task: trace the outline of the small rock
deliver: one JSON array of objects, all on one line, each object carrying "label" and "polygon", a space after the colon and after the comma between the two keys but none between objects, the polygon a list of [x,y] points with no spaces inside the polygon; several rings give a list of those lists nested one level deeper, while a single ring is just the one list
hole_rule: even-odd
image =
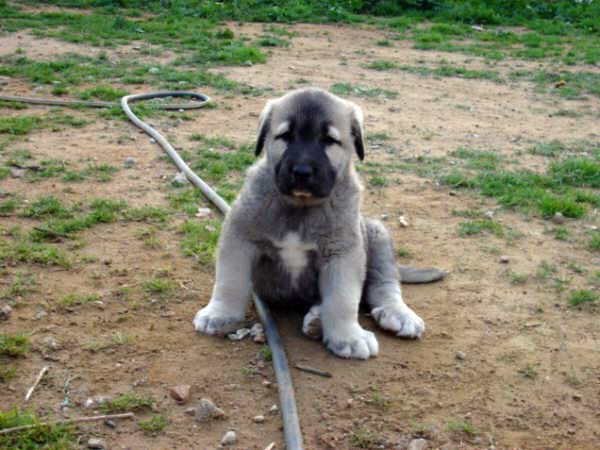
[{"label": "small rock", "polygon": [[115,429],[116,429],[117,426],[115,422],[107,419],[107,420],[104,421],[104,424],[110,428]]},{"label": "small rock", "polygon": [[407,220],[404,216],[400,216],[399,218],[399,222],[402,227],[408,227],[409,225],[408,221]]},{"label": "small rock", "polygon": [[465,360],[466,356],[464,352],[460,351],[457,351],[455,357],[456,355],[456,359],[461,360]]},{"label": "small rock", "polygon": [[347,408],[351,408],[353,406],[354,400],[355,399],[349,398],[346,402],[346,406]]},{"label": "small rock", "polygon": [[238,341],[243,339],[249,335],[250,335],[251,330],[247,328],[242,328],[237,330],[233,333],[228,334],[228,338],[233,341]]},{"label": "small rock", "polygon": [[457,191],[455,191],[451,190],[450,192],[449,190],[449,195],[452,196],[457,196],[459,195]]},{"label": "small rock", "polygon": [[151,73],[158,73],[160,72],[160,68],[156,67],[152,67],[148,69],[148,72]]},{"label": "small rock", "polygon": [[44,311],[39,311],[34,315],[32,319],[35,321],[41,320],[42,319],[48,316],[48,313]]},{"label": "small rock", "polygon": [[176,402],[180,404],[184,404],[188,402],[190,398],[191,389],[191,385],[180,385],[169,388],[169,393]]},{"label": "small rock", "polygon": [[202,218],[209,216],[210,216],[211,212],[212,211],[208,208],[199,207],[197,212],[195,216],[195,217]]},{"label": "small rock", "polygon": [[90,449],[106,449],[106,445],[104,441],[100,439],[92,438],[90,439],[89,439],[87,443],[87,447]]},{"label": "small rock", "polygon": [[172,180],[172,184],[176,186],[181,186],[185,185],[189,183],[189,181],[186,176],[183,172],[179,172],[174,176]]},{"label": "small rock", "polygon": [[493,219],[495,212],[491,210],[487,210],[489,211],[485,211],[484,216],[489,219]]},{"label": "small rock", "polygon": [[577,401],[581,401],[582,400],[582,396],[579,394],[575,394],[572,396],[573,400]]},{"label": "small rock", "polygon": [[237,436],[235,432],[231,430],[227,432],[226,432],[221,441],[221,445],[223,445],[227,446],[235,444],[237,441]]},{"label": "small rock", "polygon": [[43,340],[44,345],[47,349],[55,351],[60,349],[60,345],[56,340],[51,337],[48,337]]},{"label": "small rock", "polygon": [[9,84],[10,79],[9,77],[1,76],[0,77],[0,86],[7,85]]},{"label": "small rock", "polygon": [[85,408],[91,408],[96,407],[109,400],[109,396],[98,395],[96,396],[90,397],[85,400],[84,405]]},{"label": "small rock", "polygon": [[7,304],[4,304],[0,305],[0,320],[8,320],[10,317],[12,313],[12,308]]},{"label": "small rock", "polygon": [[134,157],[127,157],[124,162],[124,166],[128,168],[134,167],[137,162]]},{"label": "small rock", "polygon": [[277,405],[275,403],[274,406],[273,404],[269,410],[270,413],[275,414],[279,412],[279,409]]},{"label": "small rock", "polygon": [[407,450],[423,450],[427,449],[428,445],[428,441],[424,439],[420,438],[421,439],[413,439],[409,444],[407,448]]},{"label": "small rock", "polygon": [[219,408],[209,399],[204,398],[200,400],[200,402],[195,409],[195,417],[198,422],[204,422],[206,421],[225,418],[225,414],[223,410]]},{"label": "small rock", "polygon": [[389,219],[389,215],[387,214],[383,214],[380,216],[380,220],[385,221]]},{"label": "small rock", "polygon": [[262,382],[263,386],[267,387],[271,387],[272,383],[271,381],[265,380]]},{"label": "small rock", "polygon": [[262,415],[256,415],[258,416],[254,416],[252,420],[256,423],[264,423],[265,419],[266,418]]},{"label": "small rock", "polygon": [[505,264],[509,263],[510,259],[509,256],[505,255],[503,255],[499,257],[499,262]]},{"label": "small rock", "polygon": [[558,225],[561,225],[565,223],[565,218],[561,212],[556,212],[552,218],[552,222]]}]

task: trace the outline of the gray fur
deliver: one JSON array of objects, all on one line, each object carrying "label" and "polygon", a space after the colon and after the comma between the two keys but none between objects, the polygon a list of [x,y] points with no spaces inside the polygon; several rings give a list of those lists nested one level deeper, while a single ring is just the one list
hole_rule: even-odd
[{"label": "gray fur", "polygon": [[[399,275],[389,234],[380,222],[362,217],[359,210],[362,188],[352,163],[353,155],[364,156],[362,113],[358,106],[319,89],[304,89],[268,103],[261,117],[256,153],[266,153],[248,172],[244,186],[225,221],[219,243],[215,285],[209,305],[199,311],[194,320],[196,330],[215,335],[224,327],[243,318],[251,288],[266,302],[311,308],[304,320],[304,330],[310,337],[321,337],[329,349],[338,356],[365,359],[378,353],[376,337],[358,324],[358,308],[362,297],[380,326],[401,337],[419,337],[424,329],[423,321],[402,301]],[[301,163],[315,168],[307,181],[297,169]],[[331,188],[323,189],[323,185],[332,181]],[[318,166],[315,158],[321,158]]]}]

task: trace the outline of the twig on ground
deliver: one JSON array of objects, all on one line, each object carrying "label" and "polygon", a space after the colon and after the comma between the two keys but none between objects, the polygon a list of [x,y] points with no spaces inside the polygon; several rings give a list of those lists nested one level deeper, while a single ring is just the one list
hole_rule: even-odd
[{"label": "twig on ground", "polygon": [[332,374],[329,372],[314,368],[297,364],[294,367],[299,370],[302,371],[313,374],[328,378],[332,378]]},{"label": "twig on ground", "polygon": [[42,422],[34,424],[25,425],[2,429],[0,431],[0,435],[11,433],[44,426],[50,426],[65,425],[77,423],[93,422],[107,420],[118,419],[133,418],[135,413],[129,412],[127,413],[84,417],[72,419],[68,419],[55,422]]},{"label": "twig on ground", "polygon": [[48,370],[48,366],[44,366],[40,371],[32,386],[28,390],[24,399],[24,402],[27,402],[29,400],[35,389],[40,382],[42,378]]}]

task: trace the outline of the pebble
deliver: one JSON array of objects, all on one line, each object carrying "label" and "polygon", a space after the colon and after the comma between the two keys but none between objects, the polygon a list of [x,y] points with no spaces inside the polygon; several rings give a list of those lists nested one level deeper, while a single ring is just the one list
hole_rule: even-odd
[{"label": "pebble", "polygon": [[190,398],[191,390],[191,385],[179,385],[169,388],[169,393],[176,402],[180,404],[184,404],[188,402]]},{"label": "pebble", "polygon": [[48,313],[44,311],[39,311],[34,315],[32,319],[35,321],[41,320],[42,319],[48,316]]},{"label": "pebble", "polygon": [[399,218],[399,222],[402,227],[408,227],[409,225],[408,221],[404,216],[400,216]]},{"label": "pebble", "polygon": [[466,356],[464,352],[460,351],[457,351],[455,357],[456,355],[456,359],[461,360],[465,360]]},{"label": "pebble", "polygon": [[206,208],[200,207],[195,215],[195,217],[201,218],[205,217],[210,216],[211,212],[210,208]]},{"label": "pebble", "polygon": [[98,395],[97,396],[89,397],[85,400],[84,405],[85,408],[92,408],[97,406],[109,400],[109,396]]},{"label": "pebble", "polygon": [[217,407],[211,400],[206,398],[202,398],[199,403],[195,408],[194,413],[195,417],[198,422],[204,422],[206,421],[225,418],[225,414],[223,410]]},{"label": "pebble", "polygon": [[111,420],[106,420],[105,419],[104,424],[110,428],[115,429],[117,426],[115,422]]},{"label": "pebble", "polygon": [[124,162],[124,166],[128,168],[132,167],[138,162],[132,157],[127,157]]},{"label": "pebble", "polygon": [[243,339],[249,335],[250,335],[251,331],[250,329],[246,328],[242,328],[237,330],[233,333],[228,334],[228,338],[233,341],[238,341]]},{"label": "pebble", "polygon": [[279,409],[277,405],[275,404],[273,405],[272,405],[269,411],[270,413],[274,414],[278,413]]},{"label": "pebble", "polygon": [[250,334],[252,337],[254,342],[257,343],[265,343],[266,341],[266,337],[264,331],[264,329],[261,323],[255,323],[250,330]]},{"label": "pebble", "polygon": [[50,350],[54,350],[55,351],[60,349],[60,345],[56,340],[51,337],[46,337],[43,342],[44,346]]},{"label": "pebble", "polygon": [[87,447],[91,449],[106,449],[106,445],[104,441],[100,439],[94,438],[90,438],[87,443]]},{"label": "pebble", "polygon": [[267,387],[271,387],[272,383],[271,381],[265,380],[262,382],[263,386]]},{"label": "pebble", "polygon": [[452,196],[457,196],[459,195],[457,191],[455,191],[451,190],[450,192],[449,190],[449,195]]},{"label": "pebble", "polygon": [[189,183],[189,181],[186,176],[183,172],[179,172],[174,176],[172,180],[172,184],[177,186],[181,186],[185,185]]},{"label": "pebble", "polygon": [[565,223],[565,218],[561,212],[556,212],[552,218],[552,222],[558,225],[561,225]]},{"label": "pebble", "polygon": [[152,67],[148,69],[148,72],[151,73],[158,73],[160,72],[160,68],[156,67]]},{"label": "pebble", "polygon": [[499,261],[500,263],[507,264],[510,260],[509,256],[505,255],[501,255],[503,256],[500,256]]},{"label": "pebble", "polygon": [[0,320],[8,320],[10,317],[12,313],[12,308],[7,304],[4,304],[0,305]]},{"label": "pebble", "polygon": [[420,438],[421,439],[413,439],[409,444],[407,448],[407,450],[424,450],[428,448],[428,441],[424,439]]},{"label": "pebble", "polygon": [[227,446],[235,444],[237,441],[237,436],[235,432],[231,430],[227,431],[221,440],[221,444]]},{"label": "pebble", "polygon": [[484,216],[489,219],[493,219],[495,212],[491,210],[487,210],[489,211],[485,211]]},{"label": "pebble", "polygon": [[264,415],[256,415],[258,416],[254,416],[252,420],[256,423],[264,423],[265,419]]}]

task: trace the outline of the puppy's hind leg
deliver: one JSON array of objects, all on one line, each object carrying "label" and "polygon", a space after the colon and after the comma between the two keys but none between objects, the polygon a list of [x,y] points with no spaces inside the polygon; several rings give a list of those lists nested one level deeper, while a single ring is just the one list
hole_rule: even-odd
[{"label": "puppy's hind leg", "polygon": [[390,331],[400,337],[413,338],[419,338],[425,329],[424,321],[411,309],[405,304],[402,298],[398,268],[395,260],[391,237],[381,222],[364,218],[366,230],[368,247],[367,254],[366,300],[372,315],[380,327]]}]

